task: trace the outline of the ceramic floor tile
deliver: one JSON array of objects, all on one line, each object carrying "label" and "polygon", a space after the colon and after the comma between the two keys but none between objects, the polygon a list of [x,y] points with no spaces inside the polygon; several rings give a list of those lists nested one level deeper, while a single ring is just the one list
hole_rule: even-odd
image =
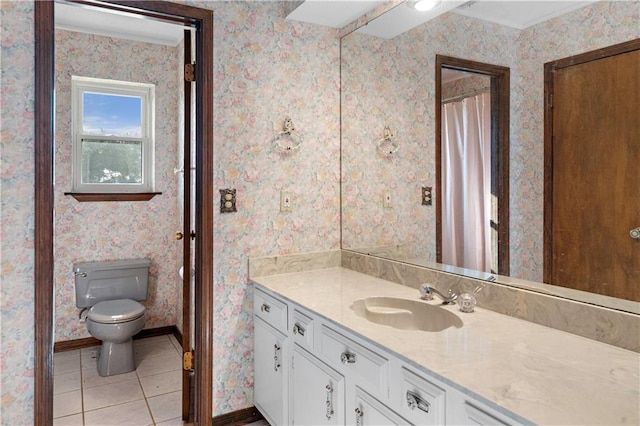
[{"label": "ceramic floor tile", "polygon": [[82,392],[78,390],[75,391],[54,395],[53,408],[53,417],[55,418],[69,416],[73,414],[81,413],[83,408],[82,405]]},{"label": "ceramic floor tile", "polygon": [[53,426],[83,426],[83,413],[73,415],[59,418],[53,420]]},{"label": "ceramic floor tile", "polygon": [[54,394],[64,393],[72,391],[81,389],[81,374],[80,370],[71,373],[61,374],[54,375]]},{"label": "ceramic floor tile", "polygon": [[156,423],[157,426],[182,426],[186,424],[182,421],[181,417],[177,417],[177,418],[172,419]]},{"label": "ceramic floor tile", "polygon": [[93,426],[128,425],[135,426],[154,425],[145,400],[136,401],[85,412],[85,424],[88,426]]},{"label": "ceramic floor tile", "polygon": [[245,426],[269,426],[269,423],[265,420],[261,420],[259,421],[250,423]]},{"label": "ceramic floor tile", "polygon": [[54,355],[54,375],[66,374],[79,371],[80,369],[80,359],[79,352],[74,355],[64,355],[58,356]]},{"label": "ceramic floor tile", "polygon": [[93,410],[105,407],[145,399],[138,379],[134,379],[105,385],[87,388],[83,390],[84,407],[85,411]]},{"label": "ceramic floor tile", "polygon": [[156,423],[176,418],[181,416],[182,395],[180,391],[162,395],[146,399],[151,411],[153,418]]},{"label": "ceramic floor tile", "polygon": [[54,355],[54,360],[56,359],[71,358],[75,358],[79,357],[81,351],[82,350],[79,349],[75,350],[59,352],[55,352]]},{"label": "ceramic floor tile", "polygon": [[169,336],[171,342],[179,353],[181,354],[182,352],[182,345],[173,334]]},{"label": "ceramic floor tile", "polygon": [[93,366],[87,366],[83,367],[82,372],[82,384],[83,388],[87,388],[109,384],[121,382],[129,380],[138,379],[135,371],[130,372],[117,375],[103,377],[98,374],[97,368],[97,364]]},{"label": "ceramic floor tile", "polygon": [[95,347],[85,348],[81,351],[81,364],[83,368],[87,366],[97,365],[97,360],[101,347],[99,346],[93,346]]},{"label": "ceramic floor tile", "polygon": [[179,370],[182,368],[182,364],[180,355],[174,352],[173,354],[164,356],[146,358],[140,361],[136,370],[139,377],[142,377],[172,371]]},{"label": "ceramic floor tile", "polygon": [[173,355],[176,353],[176,349],[168,338],[163,341],[156,341],[140,344],[134,345],[134,355],[138,363],[142,360],[147,358],[164,356]]},{"label": "ceramic floor tile", "polygon": [[182,370],[176,370],[149,376],[140,377],[140,381],[145,395],[147,398],[171,392],[180,391],[182,386]]}]

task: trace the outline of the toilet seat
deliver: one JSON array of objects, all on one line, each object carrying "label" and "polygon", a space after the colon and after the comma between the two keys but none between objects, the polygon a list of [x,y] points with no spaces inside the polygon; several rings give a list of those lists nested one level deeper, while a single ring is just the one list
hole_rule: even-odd
[{"label": "toilet seat", "polygon": [[118,299],[114,300],[103,301],[96,304],[88,311],[87,318],[90,320],[98,323],[111,324],[126,322],[134,320],[144,315],[145,307],[141,304],[131,299]]}]

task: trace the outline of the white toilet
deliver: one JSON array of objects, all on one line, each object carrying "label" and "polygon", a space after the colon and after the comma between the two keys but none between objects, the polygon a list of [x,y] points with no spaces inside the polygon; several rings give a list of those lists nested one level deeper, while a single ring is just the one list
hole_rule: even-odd
[{"label": "white toilet", "polygon": [[100,376],[108,376],[120,374],[135,370],[132,337],[145,326],[145,307],[138,302],[147,299],[149,259],[135,259],[114,261],[74,263],[73,268],[75,276],[76,306],[83,309],[80,318],[86,318],[87,328],[92,336],[102,341],[98,362],[98,372]]}]

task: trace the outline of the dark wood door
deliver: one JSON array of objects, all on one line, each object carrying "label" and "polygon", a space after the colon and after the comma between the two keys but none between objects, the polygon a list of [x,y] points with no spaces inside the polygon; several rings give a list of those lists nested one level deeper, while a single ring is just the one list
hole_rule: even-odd
[{"label": "dark wood door", "polygon": [[545,281],[558,285],[620,298],[640,301],[640,240],[632,238],[630,231],[640,226],[640,50],[634,50],[554,70],[552,78],[552,142],[551,217],[545,219],[545,227],[550,225],[547,252],[549,262],[545,267]]}]

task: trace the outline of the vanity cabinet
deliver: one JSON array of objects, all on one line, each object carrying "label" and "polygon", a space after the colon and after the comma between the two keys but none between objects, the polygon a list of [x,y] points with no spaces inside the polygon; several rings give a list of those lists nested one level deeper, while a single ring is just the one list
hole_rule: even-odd
[{"label": "vanity cabinet", "polygon": [[344,425],[345,411],[345,380],[343,376],[298,345],[294,343],[291,370],[291,402],[290,406],[291,424],[300,425]]},{"label": "vanity cabinet", "polygon": [[326,319],[303,307],[283,300],[259,286],[254,293],[255,337],[255,381],[254,388],[255,404],[270,424],[275,425],[422,425],[472,424],[481,425],[516,425],[517,421],[436,377],[425,368],[418,367],[340,325]]},{"label": "vanity cabinet", "polygon": [[254,294],[254,397],[256,406],[271,425],[284,425],[288,423],[288,339],[286,334],[287,314],[287,305],[276,299],[256,290]]}]

